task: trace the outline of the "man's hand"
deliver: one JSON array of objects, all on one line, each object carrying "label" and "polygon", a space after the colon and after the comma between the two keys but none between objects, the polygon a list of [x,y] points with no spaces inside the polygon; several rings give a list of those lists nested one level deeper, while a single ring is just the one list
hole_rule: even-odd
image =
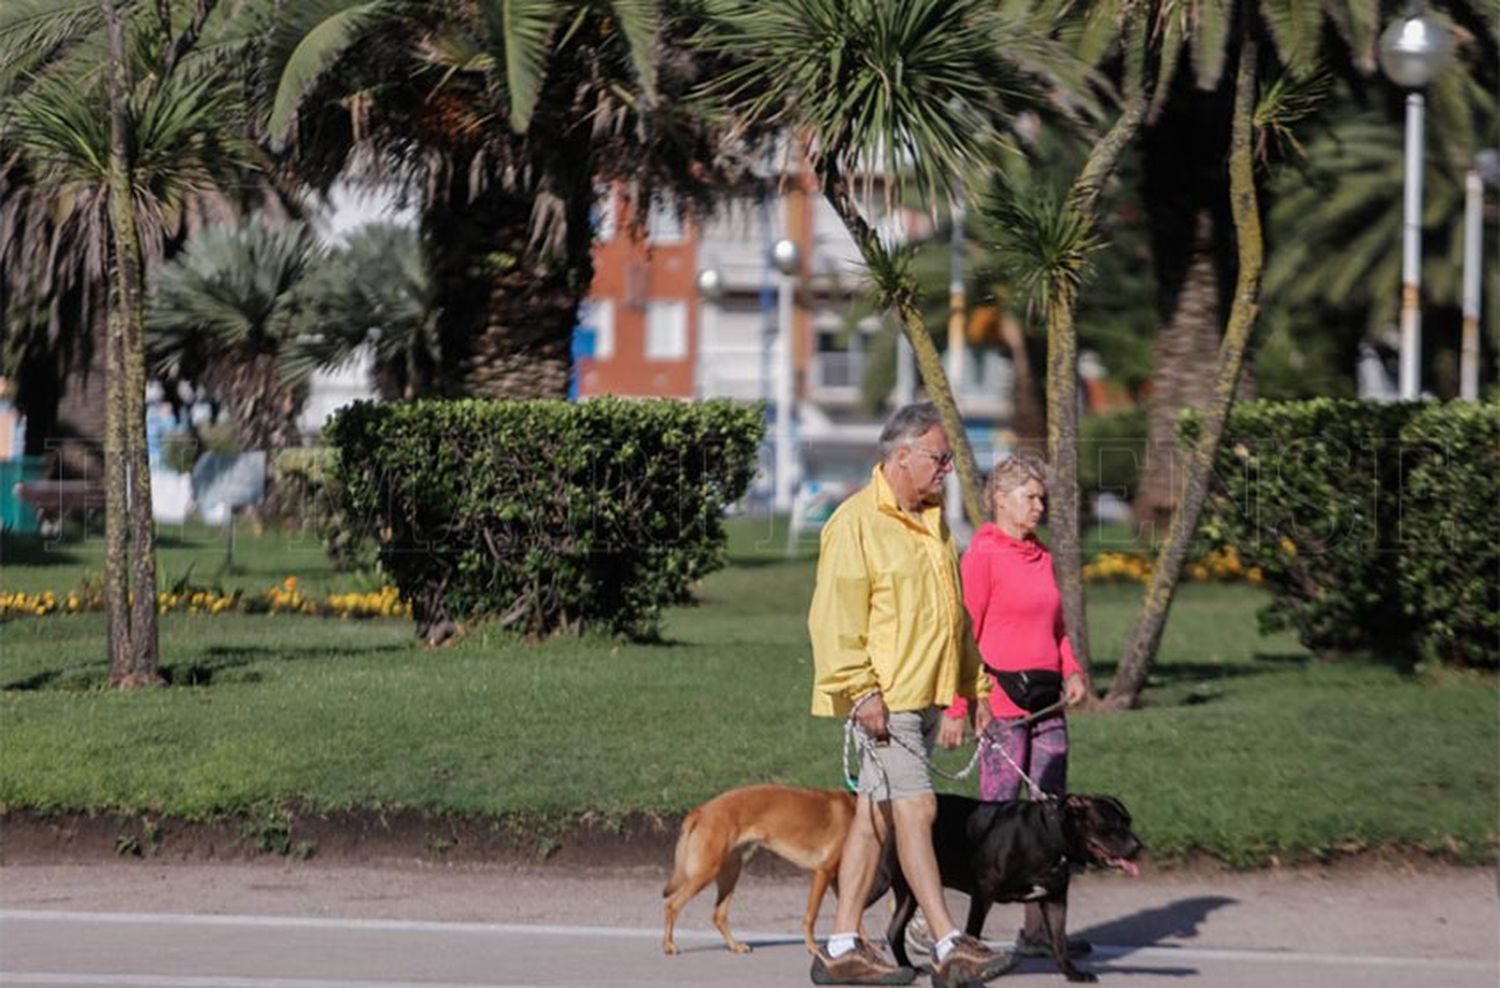
[{"label": "man's hand", "polygon": [[944,715],[940,727],[938,735],[938,743],[942,748],[950,750],[959,747],[964,741],[965,717],[951,717]]},{"label": "man's hand", "polygon": [[889,712],[881,693],[877,689],[861,699],[855,713],[856,724],[876,743],[885,743],[889,741],[888,726]]},{"label": "man's hand", "polygon": [[1078,673],[1074,673],[1067,678],[1064,685],[1064,697],[1066,706],[1070,707],[1075,706],[1084,700],[1087,692],[1082,676]]}]

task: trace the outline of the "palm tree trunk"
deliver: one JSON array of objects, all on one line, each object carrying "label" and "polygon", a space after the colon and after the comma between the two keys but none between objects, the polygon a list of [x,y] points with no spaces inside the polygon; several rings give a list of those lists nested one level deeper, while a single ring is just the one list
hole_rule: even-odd
[{"label": "palm tree trunk", "polygon": [[[1055,575],[1061,596],[1066,629],[1082,672],[1089,696],[1093,697],[1083,576],[1080,495],[1078,483],[1078,399],[1076,291],[1067,277],[1055,277],[1048,295],[1047,416],[1048,457],[1054,474],[1049,489],[1048,525]],[[1134,6],[1125,26],[1126,70],[1126,101],[1122,114],[1102,140],[1094,146],[1070,190],[1067,209],[1093,226],[1103,186],[1140,128],[1147,109],[1145,57],[1147,23],[1141,5]]]},{"label": "palm tree trunk", "polygon": [[889,254],[861,213],[847,180],[832,163],[832,155],[818,161],[825,197],[850,233],[867,267],[875,276],[886,305],[896,310],[904,333],[912,347],[926,392],[939,411],[954,457],[967,519],[977,529],[985,520],[977,462],[970,444],[939,353],[916,301],[917,291],[915,281],[907,273],[895,274],[889,262]]},{"label": "palm tree trunk", "polygon": [[1141,479],[1133,505],[1136,521],[1153,541],[1169,528],[1182,467],[1177,438],[1177,419],[1184,408],[1205,409],[1212,397],[1213,370],[1218,360],[1221,301],[1213,215],[1207,208],[1199,210],[1194,220],[1193,245],[1173,309],[1154,345],[1154,367],[1147,416],[1147,449]]},{"label": "palm tree trunk", "polygon": [[[110,611],[110,682],[124,688],[159,683],[156,613],[155,537],[145,433],[144,395],[146,381],[142,297],[142,256],[137,228],[129,158],[128,81],[123,22],[113,0],[99,0],[108,26],[111,145],[107,172],[116,284],[108,325],[109,384],[107,472],[106,601]],[[126,524],[130,534],[131,573],[126,574]]]},{"label": "palm tree trunk", "polygon": [[1258,312],[1258,298],[1263,262],[1263,244],[1252,163],[1253,113],[1256,94],[1257,44],[1246,31],[1238,58],[1229,154],[1230,206],[1238,246],[1238,272],[1231,310],[1221,346],[1210,401],[1204,413],[1202,429],[1194,445],[1184,481],[1178,490],[1177,507],[1136,623],[1105,701],[1108,706],[1119,709],[1135,706],[1157,652],[1183,564],[1193,538],[1208,488],[1211,469],[1240,379],[1246,346]]},{"label": "palm tree trunk", "polygon": [[440,386],[445,393],[497,398],[565,398],[572,373],[571,345],[578,312],[593,280],[592,232],[588,216],[593,186],[585,181],[562,207],[568,212],[566,242],[549,251],[537,248],[532,239],[533,197],[507,190],[494,178],[478,196],[471,195],[466,165],[454,164],[454,177],[428,207],[423,216],[424,241],[437,291],[446,300],[437,322],[443,360]]},{"label": "palm tree trunk", "polygon": [[1048,488],[1048,528],[1056,578],[1061,596],[1066,630],[1092,696],[1083,578],[1077,459],[1078,424],[1076,302],[1071,286],[1055,283],[1049,295],[1048,311],[1047,414],[1048,457],[1053,475]]}]

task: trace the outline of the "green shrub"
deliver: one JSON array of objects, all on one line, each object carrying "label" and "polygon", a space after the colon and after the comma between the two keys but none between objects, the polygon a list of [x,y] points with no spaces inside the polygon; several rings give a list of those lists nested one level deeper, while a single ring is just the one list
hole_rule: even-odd
[{"label": "green shrub", "polygon": [[535,635],[591,629],[643,637],[655,635],[662,607],[690,601],[690,585],[725,562],[724,511],[743,495],[753,474],[764,422],[760,408],[721,401],[698,403],[604,399],[582,403],[466,400],[354,405],[335,416],[325,433],[339,453],[333,470],[340,509],[378,539],[380,562],[412,608],[421,635],[439,641],[460,621],[490,619]]},{"label": "green shrub", "polygon": [[336,570],[345,571],[370,567],[374,561],[373,549],[361,526],[352,525],[342,512],[333,473],[337,452],[330,446],[289,447],[276,454],[271,466],[271,485],[276,516],[293,523],[320,539]]},{"label": "green shrub", "polygon": [[1493,668],[1500,667],[1500,506],[1500,405],[1456,403],[1425,408],[1408,422],[1401,432],[1401,455],[1408,464],[1401,493],[1399,578],[1405,609],[1416,623],[1419,649],[1425,660]]},{"label": "green shrub", "polygon": [[[1233,546],[1245,568],[1256,568],[1274,598],[1261,615],[1262,630],[1294,629],[1304,645],[1324,654],[1361,649],[1389,655],[1419,654],[1479,665],[1496,665],[1497,573],[1493,517],[1497,494],[1495,411],[1466,404],[1435,406],[1318,399],[1298,402],[1253,402],[1234,407],[1215,466],[1215,477],[1199,531],[1216,546]],[[1190,438],[1196,431],[1196,420],[1187,417],[1182,431]]]},{"label": "green shrub", "polygon": [[191,472],[199,457],[205,453],[240,453],[243,448],[232,426],[225,424],[207,424],[192,430],[173,431],[163,439],[163,464],[167,469],[180,473]]}]

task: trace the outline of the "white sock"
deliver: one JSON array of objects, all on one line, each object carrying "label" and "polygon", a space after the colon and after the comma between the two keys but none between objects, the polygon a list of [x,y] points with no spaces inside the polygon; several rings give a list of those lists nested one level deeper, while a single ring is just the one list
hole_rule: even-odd
[{"label": "white sock", "polygon": [[934,955],[938,963],[942,963],[956,944],[962,932],[955,929],[934,944]]},{"label": "white sock", "polygon": [[829,937],[827,948],[827,953],[830,958],[836,958],[854,950],[857,942],[857,934],[851,933],[847,934],[834,934]]}]

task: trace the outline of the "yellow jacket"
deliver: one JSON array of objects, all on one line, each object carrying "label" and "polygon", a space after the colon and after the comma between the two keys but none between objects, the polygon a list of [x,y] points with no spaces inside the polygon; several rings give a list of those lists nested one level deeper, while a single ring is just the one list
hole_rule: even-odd
[{"label": "yellow jacket", "polygon": [[888,482],[877,465],[869,485],[845,501],[823,527],[816,585],[808,619],[814,658],[812,713],[819,716],[847,716],[854,698],[879,686],[889,709],[899,711],[948,706],[957,694],[969,699],[984,698],[990,691],[960,592],[957,548],[937,506],[924,510],[920,520],[902,511]]}]

